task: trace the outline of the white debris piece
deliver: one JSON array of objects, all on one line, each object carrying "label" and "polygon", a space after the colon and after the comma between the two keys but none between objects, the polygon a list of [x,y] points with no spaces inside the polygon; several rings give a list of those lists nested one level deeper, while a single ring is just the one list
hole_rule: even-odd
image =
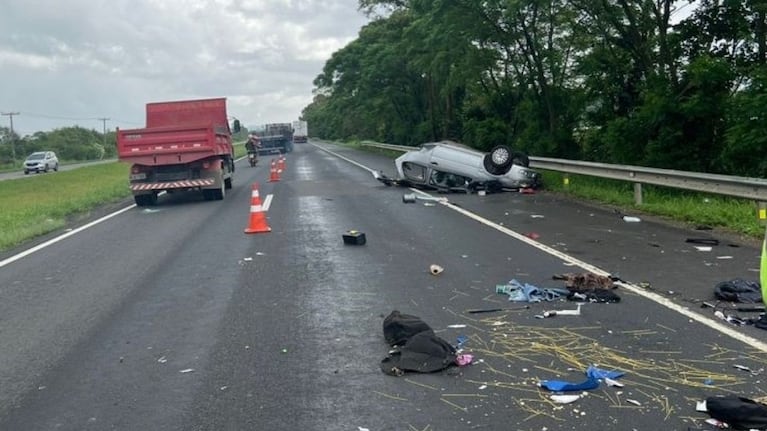
[{"label": "white debris piece", "polygon": [[576,401],[581,398],[581,395],[551,395],[551,399],[555,402],[559,404],[567,404],[572,403]]},{"label": "white debris piece", "polygon": [[186,369],[185,369],[178,371],[181,373],[189,373],[194,372],[194,369],[190,368]]}]

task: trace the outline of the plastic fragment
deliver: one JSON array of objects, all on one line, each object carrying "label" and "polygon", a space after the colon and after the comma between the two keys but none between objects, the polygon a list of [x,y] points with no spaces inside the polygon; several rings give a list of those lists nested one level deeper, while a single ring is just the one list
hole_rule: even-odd
[{"label": "plastic fragment", "polygon": [[699,251],[706,252],[713,250],[711,246],[695,246],[695,249]]},{"label": "plastic fragment", "polygon": [[717,427],[722,429],[726,428],[730,428],[728,424],[719,420],[713,418],[705,419],[705,423],[716,426]]},{"label": "plastic fragment", "polygon": [[178,371],[181,373],[189,373],[194,372],[194,369],[190,368],[186,369],[185,369]]},{"label": "plastic fragment", "polygon": [[582,395],[551,395],[551,399],[555,402],[559,404],[567,404],[572,403],[580,399]]},{"label": "plastic fragment", "polygon": [[623,383],[617,381],[610,378],[605,378],[604,380],[607,385],[611,387],[617,387],[621,388],[625,386]]},{"label": "plastic fragment", "polygon": [[449,328],[466,328],[467,325],[463,324],[452,324],[447,326]]},{"label": "plastic fragment", "polygon": [[470,365],[473,361],[474,358],[472,354],[462,354],[457,356],[456,357],[456,364],[459,366],[463,366]]},{"label": "plastic fragment", "polygon": [[701,400],[703,401],[698,401],[696,404],[696,411],[699,412],[707,412],[707,405],[706,400]]},{"label": "plastic fragment", "polygon": [[243,261],[251,261],[254,259],[251,257],[247,257],[243,258]]},{"label": "plastic fragment", "polygon": [[641,222],[641,220],[639,217],[631,216],[623,216],[622,219],[626,222]]},{"label": "plastic fragment", "polygon": [[157,362],[161,363],[165,363],[167,362],[167,358],[165,356],[161,356],[163,357],[158,358]]},{"label": "plastic fragment", "polygon": [[626,401],[637,406],[641,406],[641,403],[639,401],[631,399],[627,399]]},{"label": "plastic fragment", "polygon": [[438,275],[444,271],[444,268],[439,265],[435,264],[431,264],[433,265],[430,265],[430,273],[435,276]]}]

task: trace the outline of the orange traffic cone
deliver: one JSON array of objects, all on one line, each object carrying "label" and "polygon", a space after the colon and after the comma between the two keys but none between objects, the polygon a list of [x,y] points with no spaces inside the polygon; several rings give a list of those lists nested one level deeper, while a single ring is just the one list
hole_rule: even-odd
[{"label": "orange traffic cone", "polygon": [[246,234],[270,232],[271,228],[268,226],[259,195],[258,188],[258,184],[254,182],[252,189],[249,225],[243,230]]},{"label": "orange traffic cone", "polygon": [[285,158],[283,154],[278,160],[278,164],[277,166],[280,172],[284,171],[286,159]]},{"label": "orange traffic cone", "polygon": [[280,173],[276,163],[273,159],[270,166],[270,173],[269,182],[273,182],[280,181]]}]

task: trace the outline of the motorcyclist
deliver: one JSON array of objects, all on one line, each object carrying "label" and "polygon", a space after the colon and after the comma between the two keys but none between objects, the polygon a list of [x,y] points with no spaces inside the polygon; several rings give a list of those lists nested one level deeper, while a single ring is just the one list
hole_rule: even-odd
[{"label": "motorcyclist", "polygon": [[[260,147],[257,136],[251,135],[245,145],[249,160],[251,160],[251,165],[255,165],[258,155],[258,148]],[[252,159],[251,157],[252,154]]]},{"label": "motorcyclist", "polygon": [[257,140],[255,136],[251,135],[247,141],[245,145],[248,154],[257,152]]}]

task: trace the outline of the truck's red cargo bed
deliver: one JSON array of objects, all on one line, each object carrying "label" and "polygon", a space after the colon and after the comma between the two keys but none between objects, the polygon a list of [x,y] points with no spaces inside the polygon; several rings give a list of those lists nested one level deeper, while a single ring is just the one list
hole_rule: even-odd
[{"label": "truck's red cargo bed", "polygon": [[119,158],[124,161],[144,165],[161,165],[187,163],[212,156],[229,155],[232,151],[231,139],[228,133],[221,131],[217,132],[211,124],[207,125],[189,126],[174,126],[139,129],[117,130],[117,148]]}]

